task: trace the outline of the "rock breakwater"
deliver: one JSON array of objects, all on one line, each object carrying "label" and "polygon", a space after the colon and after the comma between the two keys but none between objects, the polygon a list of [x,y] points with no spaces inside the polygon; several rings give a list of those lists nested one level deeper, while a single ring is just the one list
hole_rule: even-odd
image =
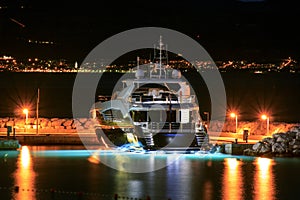
[{"label": "rock breakwater", "polygon": [[[78,130],[88,130],[93,129],[94,126],[96,122],[92,119],[82,118],[77,119],[59,118],[39,118],[39,125],[38,127],[40,132],[71,132],[69,133],[75,132]],[[25,119],[19,118],[15,118],[8,117],[4,118],[0,118],[0,131],[5,133],[8,126],[14,127],[16,132],[22,132],[26,131],[27,132],[34,131],[37,127],[36,119],[32,118],[29,118],[26,123]]]},{"label": "rock breakwater", "polygon": [[253,145],[252,148],[251,148],[244,150],[244,155],[257,156],[300,156],[300,126],[294,126],[288,131],[284,133],[282,132],[273,134],[272,137],[267,137]]}]

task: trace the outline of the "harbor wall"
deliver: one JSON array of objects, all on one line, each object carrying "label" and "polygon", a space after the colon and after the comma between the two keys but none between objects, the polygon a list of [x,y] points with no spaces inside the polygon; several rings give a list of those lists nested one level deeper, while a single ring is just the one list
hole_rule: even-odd
[{"label": "harbor wall", "polygon": [[99,145],[96,135],[86,135],[84,136],[76,134],[67,134],[69,135],[62,134],[56,135],[58,134],[53,135],[49,134],[46,135],[44,134],[42,135],[31,135],[33,136],[28,135],[24,136],[25,135],[17,135],[14,139],[18,140],[21,145]]},{"label": "harbor wall", "polygon": [[[295,123],[275,122],[269,122],[269,134],[267,134],[267,122],[263,120],[259,120],[255,121],[240,121],[238,122],[237,131],[238,134],[243,134],[244,130],[248,130],[249,135],[271,135],[275,133],[286,132],[292,128],[292,127],[299,126],[300,124],[300,123]],[[209,124],[208,130],[212,131],[213,132],[228,132],[235,133],[236,131],[236,127],[235,120],[228,120],[224,122],[223,127],[221,122],[219,121],[211,121]]]},{"label": "harbor wall", "polygon": [[[84,118],[75,119],[63,118],[39,118],[39,133],[75,133],[78,131],[93,130],[94,126],[98,124],[96,120]],[[7,127],[10,126],[14,127],[16,133],[21,132],[35,133],[36,129],[36,120],[30,117],[25,125],[25,118],[15,118],[7,117],[5,118],[0,118],[0,132],[7,132]],[[247,129],[250,135],[267,135],[267,126],[266,121],[259,120],[257,121],[242,121],[238,122],[238,127],[237,132],[242,134],[245,129]],[[228,120],[223,124],[219,121],[212,121],[209,123],[208,130],[214,132],[235,132],[236,125],[234,120]],[[271,122],[269,124],[269,135],[280,132],[287,132],[291,128],[295,126],[299,126],[300,123]]]},{"label": "harbor wall", "polygon": [[[97,123],[96,121],[92,119],[82,118],[78,119],[58,118],[39,118],[39,123],[38,130],[39,128],[39,133],[76,133],[77,131],[93,129],[94,125],[98,124]],[[7,117],[5,118],[0,118],[0,132],[5,132],[7,131],[7,127],[10,126],[15,128],[15,132],[23,132],[34,133],[36,130],[37,126],[36,119],[32,118],[29,118],[26,123],[24,118],[13,118]]]}]

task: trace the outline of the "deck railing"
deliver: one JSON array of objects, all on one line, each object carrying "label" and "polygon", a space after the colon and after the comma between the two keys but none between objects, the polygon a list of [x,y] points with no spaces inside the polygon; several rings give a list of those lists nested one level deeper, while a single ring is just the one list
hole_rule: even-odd
[{"label": "deck railing", "polygon": [[148,122],[148,127],[149,131],[154,132],[163,132],[174,131],[178,132],[187,131],[193,132],[195,129],[195,123],[188,123],[170,122],[150,122],[149,124]]},{"label": "deck railing", "polygon": [[162,97],[155,97],[152,95],[132,95],[129,100],[132,103],[146,103],[144,102],[153,103],[161,103],[159,102],[166,103],[170,103],[171,100],[171,103],[194,103],[195,101],[195,95],[181,96],[176,96],[174,95],[169,98],[168,96]]}]

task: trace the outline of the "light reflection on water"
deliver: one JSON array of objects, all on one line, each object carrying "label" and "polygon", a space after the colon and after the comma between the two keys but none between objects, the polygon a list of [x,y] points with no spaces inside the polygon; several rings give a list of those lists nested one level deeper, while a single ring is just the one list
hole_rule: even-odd
[{"label": "light reflection on water", "polygon": [[241,199],[243,191],[242,189],[243,187],[243,179],[241,171],[241,168],[242,162],[236,158],[225,158],[224,160],[224,164],[223,183],[223,191],[222,193],[223,199],[230,197],[230,199]]},{"label": "light reflection on water", "polygon": [[272,165],[274,165],[273,160],[268,158],[257,158],[254,164],[256,167],[254,179],[254,190],[253,194],[255,200],[271,200],[276,199],[275,196],[276,186],[274,180],[274,176],[272,168]]},{"label": "light reflection on water", "polygon": [[[82,150],[60,150],[34,149],[22,146],[18,155],[16,171],[13,173],[14,185],[19,186],[19,192],[13,192],[13,199],[20,200],[33,200],[38,199],[38,195],[36,191],[47,186],[35,184],[39,178],[40,170],[48,170],[45,162],[47,157],[53,157],[62,161],[66,159],[72,158],[82,160],[82,165],[95,166],[93,173],[99,173],[99,177],[111,177],[113,181],[108,183],[114,192],[132,197],[143,197],[147,194],[159,197],[175,199],[196,199],[197,195],[206,200],[215,199],[238,199],[271,200],[275,199],[279,192],[277,184],[275,180],[278,173],[274,175],[274,168],[277,162],[276,159],[233,156],[227,155],[212,155],[206,156],[196,155],[182,155],[179,160],[174,161],[173,157],[178,155],[167,154],[158,156],[146,154],[104,152],[105,156],[104,158],[121,166],[124,165],[124,158],[129,159],[137,164],[149,165],[150,169],[155,162],[162,162],[166,164],[165,168],[160,170],[147,173],[140,173],[136,174],[112,169],[105,168],[107,174],[103,174],[103,168],[96,167],[102,165],[101,160],[96,158],[94,154],[90,151]],[[94,190],[100,187],[104,187],[103,183],[98,182],[94,182]],[[35,172],[35,163],[39,164],[39,170]],[[44,163],[38,162],[42,158]],[[81,170],[80,165],[77,170]],[[168,165],[170,159],[172,162]],[[65,165],[61,162],[61,166]]]},{"label": "light reflection on water", "polygon": [[31,192],[36,188],[35,186],[35,182],[36,174],[33,168],[32,158],[31,157],[30,152],[27,146],[22,146],[20,152],[17,162],[17,168],[14,174],[15,186],[19,186],[19,191],[14,193],[14,199],[17,200],[34,200],[36,199],[35,192]]},{"label": "light reflection on water", "polygon": [[274,181],[274,176],[272,168],[273,163],[273,159],[268,158],[264,158],[258,157],[253,160],[253,164],[255,168],[253,175],[253,180],[247,180],[245,175],[243,174],[248,172],[246,171],[242,172],[242,167],[243,163],[240,159],[234,158],[225,158],[224,162],[223,185],[222,194],[223,199],[230,197],[230,199],[245,199],[246,187],[249,187],[249,184],[245,184],[246,182],[253,181],[253,198],[251,199],[258,200],[271,200],[276,199],[275,197],[276,185]]}]

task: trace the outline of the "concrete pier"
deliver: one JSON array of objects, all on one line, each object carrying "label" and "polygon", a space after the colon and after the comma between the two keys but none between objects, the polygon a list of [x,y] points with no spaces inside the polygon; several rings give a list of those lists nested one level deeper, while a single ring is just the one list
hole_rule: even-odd
[{"label": "concrete pier", "polygon": [[[76,133],[70,134],[61,133],[57,134],[41,134],[37,135],[33,134],[18,134],[14,137],[10,137],[9,140],[4,134],[0,134],[0,144],[1,146],[1,141],[10,141],[11,144],[14,140],[14,142],[19,144],[22,145],[95,145],[99,144],[99,143],[95,134],[74,134]],[[2,142],[3,144],[4,146],[4,142]]]},{"label": "concrete pier", "polygon": [[20,146],[19,142],[18,140],[8,139],[0,139],[0,150],[14,150],[19,148]]},{"label": "concrete pier", "polygon": [[94,145],[99,144],[99,143],[95,135],[89,134],[82,136],[77,135],[79,134],[44,134],[40,135],[22,135],[16,136],[17,141],[18,140],[21,145]]},{"label": "concrete pier", "polygon": [[226,154],[237,155],[242,155],[244,154],[244,150],[250,148],[252,148],[253,144],[245,144],[247,143],[239,144],[234,143],[230,144],[223,144],[224,153]]}]

